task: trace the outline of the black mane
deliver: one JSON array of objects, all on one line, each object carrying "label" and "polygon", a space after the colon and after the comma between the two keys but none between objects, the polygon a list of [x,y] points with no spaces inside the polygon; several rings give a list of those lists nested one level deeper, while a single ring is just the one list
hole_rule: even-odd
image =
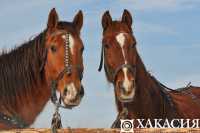
[{"label": "black mane", "polygon": [[2,107],[3,108],[16,107],[16,101],[18,101],[23,99],[25,99],[21,97],[29,97],[31,94],[34,85],[35,86],[36,86],[41,83],[42,80],[44,80],[44,74],[43,70],[40,69],[45,60],[44,59],[44,54],[46,54],[45,43],[45,36],[46,32],[44,31],[37,36],[32,40],[29,41],[14,49],[9,52],[3,52],[0,56],[0,107],[0,111]]}]

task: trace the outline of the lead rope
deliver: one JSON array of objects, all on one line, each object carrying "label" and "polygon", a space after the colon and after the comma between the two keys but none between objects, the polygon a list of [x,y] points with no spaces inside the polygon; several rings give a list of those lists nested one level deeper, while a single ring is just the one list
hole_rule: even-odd
[{"label": "lead rope", "polygon": [[[57,133],[57,129],[63,128],[62,127],[61,116],[59,112],[59,105],[57,104],[61,104],[61,96],[59,99],[59,103],[54,103],[55,109],[55,114],[54,112],[51,124],[51,133]],[[51,84],[52,90],[51,88],[52,92],[52,95],[51,100],[53,101],[57,101],[56,90],[57,83],[56,81],[52,81],[52,86]]]},{"label": "lead rope", "polygon": [[102,70],[103,64],[104,52],[104,48],[102,44],[100,59],[100,62],[98,70],[100,72]]},{"label": "lead rope", "polygon": [[54,112],[51,124],[51,132],[53,133],[57,133],[57,129],[63,128],[62,127],[61,117],[59,111],[59,106],[56,106],[55,109],[55,114]]},{"label": "lead rope", "polygon": [[118,114],[118,115],[116,119],[111,126],[111,128],[119,128],[121,123],[120,119],[121,120],[122,119],[127,119],[128,115],[128,111],[127,106],[126,108],[124,104],[122,105],[123,107],[122,111]]}]

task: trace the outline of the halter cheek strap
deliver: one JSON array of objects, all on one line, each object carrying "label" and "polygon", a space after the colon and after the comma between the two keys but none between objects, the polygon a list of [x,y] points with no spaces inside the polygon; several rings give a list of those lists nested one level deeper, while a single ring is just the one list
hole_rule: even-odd
[{"label": "halter cheek strap", "polygon": [[103,63],[104,59],[103,61],[104,55],[104,46],[102,45],[101,51],[101,55],[100,59],[101,57],[99,67],[98,69],[99,73],[102,69]]}]

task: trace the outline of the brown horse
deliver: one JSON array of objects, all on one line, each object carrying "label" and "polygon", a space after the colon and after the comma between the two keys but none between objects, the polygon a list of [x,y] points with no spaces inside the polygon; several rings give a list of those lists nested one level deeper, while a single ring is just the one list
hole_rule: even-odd
[{"label": "brown horse", "polygon": [[[104,67],[107,79],[110,82],[114,85],[115,91],[115,99],[119,115],[118,118],[122,114],[124,115],[123,118],[134,119],[156,119],[154,118],[164,119],[166,118],[170,120],[174,118],[187,118],[189,119],[200,118],[200,87],[188,86],[178,90],[172,90],[168,88],[163,85],[155,78],[148,73],[137,51],[136,46],[136,40],[133,34],[132,27],[132,17],[128,10],[124,10],[121,21],[113,21],[108,10],[103,14],[102,21],[103,33],[101,63],[100,62],[99,72],[101,69],[104,61]],[[120,122],[116,120],[114,127],[119,127]],[[123,112],[126,107],[127,111]]]},{"label": "brown horse", "polygon": [[19,128],[27,127],[32,124],[38,115],[40,113],[51,96],[51,87],[52,81],[56,81],[56,87],[58,92],[60,92],[61,98],[60,100],[63,107],[73,107],[78,106],[84,94],[84,91],[81,83],[83,70],[83,62],[82,55],[84,46],[80,37],[80,31],[82,27],[83,21],[83,14],[80,10],[74,18],[72,22],[59,21],[58,16],[54,7],[50,12],[46,29],[33,39],[25,43],[20,46],[9,52],[3,52],[0,56],[0,125],[0,129]]}]

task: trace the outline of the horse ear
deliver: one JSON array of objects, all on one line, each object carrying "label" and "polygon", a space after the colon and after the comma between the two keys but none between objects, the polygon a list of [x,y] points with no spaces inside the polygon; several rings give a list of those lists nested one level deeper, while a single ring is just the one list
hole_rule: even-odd
[{"label": "horse ear", "polygon": [[112,21],[112,18],[109,12],[110,11],[107,11],[103,14],[102,19],[102,26],[104,30],[110,25],[111,25]]},{"label": "horse ear", "polygon": [[126,24],[131,28],[132,22],[132,17],[130,13],[127,9],[125,9],[122,16],[122,22]]},{"label": "horse ear", "polygon": [[73,21],[74,26],[80,31],[83,25],[83,14],[81,10],[79,10],[79,11],[74,18]]},{"label": "horse ear", "polygon": [[48,31],[49,30],[53,30],[57,27],[58,21],[58,16],[55,8],[51,9],[51,10],[49,14],[47,26]]}]

